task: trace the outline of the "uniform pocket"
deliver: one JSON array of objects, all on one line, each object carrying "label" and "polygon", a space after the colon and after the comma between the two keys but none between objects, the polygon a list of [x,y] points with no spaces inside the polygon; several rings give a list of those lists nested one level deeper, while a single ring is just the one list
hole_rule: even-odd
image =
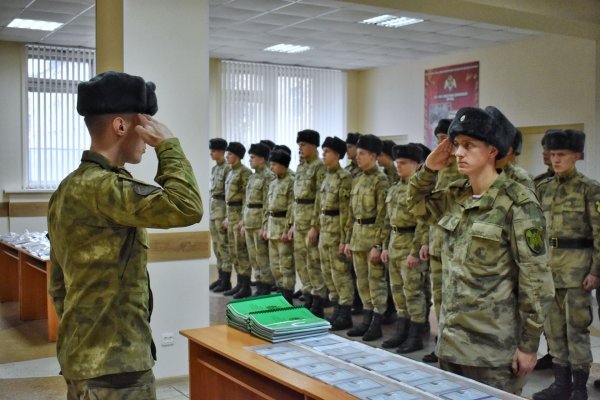
[{"label": "uniform pocket", "polygon": [[466,261],[469,265],[473,275],[485,276],[496,275],[500,272],[499,270],[503,265],[501,261],[506,249],[501,249],[503,228],[502,226],[481,222],[474,222],[470,229],[471,239],[466,256]]}]

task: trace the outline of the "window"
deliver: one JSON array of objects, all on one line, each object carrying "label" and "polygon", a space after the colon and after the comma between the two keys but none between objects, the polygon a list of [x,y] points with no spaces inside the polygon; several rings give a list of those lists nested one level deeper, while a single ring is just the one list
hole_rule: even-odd
[{"label": "window", "polygon": [[293,151],[290,167],[295,169],[298,163],[296,139],[297,132],[304,129],[315,129],[321,134],[321,142],[328,136],[337,136],[345,140],[345,123],[346,119],[345,98],[346,93],[345,74],[341,71],[335,70],[264,64],[224,61],[222,65],[222,80],[221,84],[222,98],[222,130],[224,138],[229,141],[237,141],[243,143],[248,150],[250,145],[264,139],[272,140],[277,144],[285,144]]},{"label": "window", "polygon": [[61,180],[79,165],[81,153],[90,146],[90,138],[82,118],[76,111],[77,97],[77,86],[79,82],[88,80],[95,74],[95,51],[91,49],[27,45],[27,104],[28,114],[27,127],[28,133],[25,137],[25,189],[55,189]]}]

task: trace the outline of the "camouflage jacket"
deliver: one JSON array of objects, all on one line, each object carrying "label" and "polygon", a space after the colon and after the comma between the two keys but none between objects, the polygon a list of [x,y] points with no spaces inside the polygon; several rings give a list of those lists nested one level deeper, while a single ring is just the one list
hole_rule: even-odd
[{"label": "camouflage jacket", "polygon": [[293,224],[296,230],[307,230],[312,226],[319,227],[319,213],[315,203],[318,192],[325,175],[325,168],[321,160],[316,157],[310,161],[305,160],[300,163],[294,177],[294,182],[293,189],[294,193]]},{"label": "camouflage jacket", "polygon": [[[571,173],[563,177],[557,175],[542,182],[538,187],[542,208],[546,217],[548,238],[550,238],[549,265],[552,271],[556,288],[567,288],[580,287],[588,272],[600,278],[600,184],[596,181],[585,176],[574,169]],[[593,244],[587,248],[581,249],[572,249],[560,248],[560,239],[583,239],[592,240]],[[557,238],[559,248],[552,247],[553,238]]]},{"label": "camouflage jacket", "polygon": [[534,177],[533,180],[536,187],[536,189],[538,185],[547,178],[553,177],[555,174],[553,170],[549,168],[547,168],[549,169],[545,172]]},{"label": "camouflage jacket", "polygon": [[344,169],[349,172],[352,178],[353,179],[357,177],[357,176],[361,171],[361,170],[358,166],[355,160],[351,160],[350,163],[345,166]]},{"label": "camouflage jacket", "polygon": [[[249,177],[252,173],[250,169],[242,164],[238,161],[236,164],[232,165],[231,171],[227,176],[225,182],[225,197],[227,204],[227,217],[230,224],[235,224],[241,221],[242,217],[242,206],[245,202],[246,187],[247,187]],[[235,205],[231,203],[237,203]]]},{"label": "camouflage jacket", "polygon": [[[457,163],[453,162],[447,167],[439,171],[438,171],[435,189],[439,190],[447,188],[449,184],[459,179],[464,179],[464,176],[458,172]],[[444,234],[444,230],[436,224],[431,224],[429,227],[429,254],[433,256],[440,257]]]},{"label": "camouflage jacket", "polygon": [[475,198],[469,182],[465,179],[453,182],[447,189],[434,191],[435,173],[423,167],[411,178],[408,205],[414,212],[425,217],[430,224],[436,221],[446,232],[442,250],[443,277],[440,333],[436,351],[440,358],[456,364],[485,367],[510,366],[517,347],[523,352],[536,352],[546,315],[554,294],[554,287],[550,270],[547,265],[547,245],[544,234],[545,220],[534,193],[501,174],[480,198]]},{"label": "camouflage jacket", "polygon": [[[336,167],[328,169],[319,191],[317,198],[317,208],[320,213],[320,227],[319,246],[336,246],[342,243],[348,243],[352,226],[349,209],[350,195],[352,187],[352,179],[349,172],[337,165]],[[339,215],[328,215],[328,213],[335,214],[336,209]]]},{"label": "camouflage jacket", "polygon": [[[423,229],[417,230],[417,225],[424,225],[421,219],[420,221],[408,210],[407,200],[408,194],[408,178],[400,178],[399,182],[395,184],[388,190],[385,202],[386,203],[385,234],[383,244],[383,249],[406,249],[410,254],[418,258],[421,245],[422,233]],[[392,228],[414,228],[413,232],[395,232]]]},{"label": "camouflage jacket", "polygon": [[266,228],[267,218],[267,200],[269,184],[276,177],[268,168],[264,167],[256,170],[249,178],[246,188],[245,202],[243,210],[243,226],[247,229],[255,229]]},{"label": "camouflage jacket", "polygon": [[[294,198],[293,191],[294,180],[289,170],[281,177],[276,176],[269,185],[267,209],[268,213],[267,228],[268,239],[280,239],[283,233],[287,233],[291,224],[290,224]],[[284,217],[273,216],[272,213],[285,213]]]},{"label": "camouflage jacket", "polygon": [[210,216],[210,220],[220,219],[224,219],[226,216],[225,189],[225,181],[227,174],[231,171],[231,167],[223,160],[212,167],[211,171],[210,186],[210,200],[209,198]]},{"label": "camouflage jacket", "polygon": [[153,308],[146,265],[148,244],[146,228],[166,228],[189,225],[199,222],[202,216],[202,201],[192,169],[181,148],[178,139],[167,139],[155,147],[159,167],[155,180],[161,187],[152,186],[135,179],[124,168],[114,166],[100,154],[89,151],[84,152],[80,166],[63,180],[49,201],[48,222],[52,266],[48,289],[60,319],[58,331],[57,356],[64,376],[69,379],[87,379],[109,374],[147,370],[153,366],[152,339],[149,320]]},{"label": "camouflage jacket", "polygon": [[519,183],[528,188],[537,194],[536,186],[531,177],[526,170],[521,167],[510,162],[508,162],[503,169],[505,176],[509,179],[511,179]]},{"label": "camouflage jacket", "polygon": [[400,178],[397,172],[394,162],[393,161],[390,165],[386,166],[383,167],[383,171],[389,182],[390,187],[400,181]]},{"label": "camouflage jacket", "polygon": [[[350,247],[352,251],[368,251],[375,245],[382,245],[386,235],[384,227],[384,221],[386,212],[385,205],[385,201],[389,185],[388,180],[384,173],[380,171],[378,167],[375,166],[369,170],[360,173],[353,183],[350,204],[351,217],[353,221],[352,232],[350,240]],[[357,219],[371,219],[374,218],[375,222],[371,224],[361,224],[357,223]]]}]

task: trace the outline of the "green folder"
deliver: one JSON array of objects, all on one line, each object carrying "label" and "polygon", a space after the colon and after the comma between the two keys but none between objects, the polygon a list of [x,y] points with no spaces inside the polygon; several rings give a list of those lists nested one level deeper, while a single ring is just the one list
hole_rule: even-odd
[{"label": "green folder", "polygon": [[287,306],[289,307],[273,310],[254,312],[250,313],[249,325],[251,333],[269,341],[276,342],[312,336],[326,333],[331,326],[329,322],[312,314],[309,310],[301,306],[297,307]]},{"label": "green folder", "polygon": [[249,332],[249,319],[250,313],[292,307],[281,294],[277,293],[268,295],[253,297],[230,301],[227,305],[226,312],[227,320],[228,324],[244,331]]}]

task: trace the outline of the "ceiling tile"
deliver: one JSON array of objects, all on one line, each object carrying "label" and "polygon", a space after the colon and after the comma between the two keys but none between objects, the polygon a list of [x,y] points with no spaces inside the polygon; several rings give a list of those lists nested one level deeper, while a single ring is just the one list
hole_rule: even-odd
[{"label": "ceiling tile", "polygon": [[37,11],[26,9],[20,16],[20,18],[29,19],[48,21],[64,23],[71,19],[72,17],[71,15],[62,13],[55,13],[43,11]]},{"label": "ceiling tile", "polygon": [[270,24],[276,26],[282,26],[291,25],[299,22],[304,20],[304,17],[299,17],[295,16],[276,13],[270,13],[257,16],[252,18],[252,21],[266,24]]},{"label": "ceiling tile", "polygon": [[323,15],[337,12],[338,8],[327,7],[311,4],[297,3],[293,3],[286,7],[277,10],[278,13],[300,17],[307,18],[315,17]]},{"label": "ceiling tile", "polygon": [[233,8],[237,9],[255,11],[263,13],[264,12],[276,10],[286,7],[293,3],[289,1],[277,0],[254,0],[250,1],[246,0],[237,0],[228,3],[227,6]]},{"label": "ceiling tile", "polygon": [[209,13],[210,17],[218,17],[229,20],[238,21],[243,21],[249,19],[258,15],[262,14],[261,12],[245,10],[232,8],[225,5],[222,6],[210,7]]}]

